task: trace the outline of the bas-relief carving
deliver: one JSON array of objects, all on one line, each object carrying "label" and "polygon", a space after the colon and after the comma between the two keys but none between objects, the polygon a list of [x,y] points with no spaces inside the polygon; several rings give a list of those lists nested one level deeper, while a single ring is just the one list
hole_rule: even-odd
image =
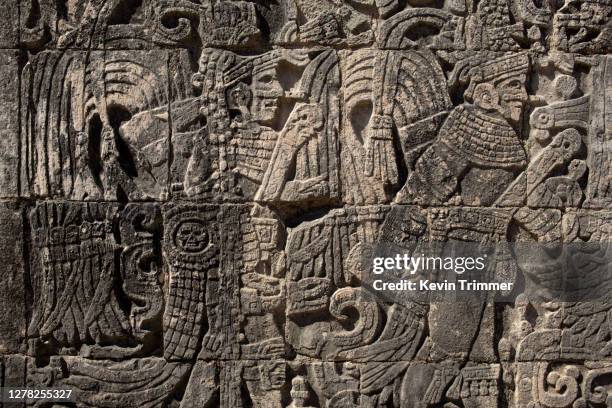
[{"label": "bas-relief carving", "polygon": [[[612,402],[609,287],[612,184],[610,173],[610,4],[600,1],[535,2],[530,0],[500,0],[229,1],[21,0],[0,21],[2,56],[3,147],[0,180],[4,226],[0,244],[7,254],[2,282],[3,311],[20,317],[3,328],[0,345],[3,386],[69,386],[75,389],[78,407],[478,407],[573,408],[609,406]],[[517,288],[505,303],[493,302],[494,294],[444,303],[434,296],[403,294],[391,297],[368,289],[372,258],[378,251],[416,253],[458,243],[483,247],[494,244],[487,276],[492,280],[515,282]]]}]

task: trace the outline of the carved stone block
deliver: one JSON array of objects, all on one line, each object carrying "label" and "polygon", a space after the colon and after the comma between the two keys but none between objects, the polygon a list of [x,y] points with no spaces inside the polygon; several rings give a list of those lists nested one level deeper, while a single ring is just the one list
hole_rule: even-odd
[{"label": "carved stone block", "polygon": [[0,199],[0,305],[0,348],[1,386],[73,388],[77,399],[72,403],[38,401],[17,406],[138,407],[309,408],[596,408],[612,405],[611,374],[612,159],[610,110],[612,86],[612,7],[609,0],[478,0],[256,0],[6,0],[0,20]]},{"label": "carved stone block", "polygon": [[20,180],[18,174],[19,163],[20,137],[19,129],[20,123],[18,102],[20,97],[19,82],[20,63],[18,51],[0,50],[0,101],[2,104],[2,111],[0,117],[0,197],[7,198],[16,198],[18,194]]},{"label": "carved stone block", "polygon": [[270,359],[283,357],[287,351],[284,341],[284,316],[280,315],[285,302],[284,267],[280,246],[282,238],[279,221],[265,214],[258,214],[258,208],[241,205],[202,205],[173,203],[164,207],[164,239],[162,247],[167,264],[168,294],[163,320],[164,342],[164,357],[169,360],[203,360]]},{"label": "carved stone block", "polygon": [[27,293],[26,286],[27,278],[24,266],[24,252],[23,217],[21,205],[11,202],[1,202],[0,207],[0,263],[2,267],[2,274],[0,280],[0,306],[9,318],[3,319],[0,325],[0,354],[11,354],[21,352],[25,334],[27,313],[26,298]]}]

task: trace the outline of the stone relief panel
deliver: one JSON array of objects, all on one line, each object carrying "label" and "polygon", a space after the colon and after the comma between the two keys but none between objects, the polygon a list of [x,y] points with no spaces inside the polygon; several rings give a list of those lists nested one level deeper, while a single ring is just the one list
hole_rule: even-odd
[{"label": "stone relief panel", "polygon": [[[536,1],[532,0],[22,0],[6,3],[0,22],[0,261],[0,308],[7,317],[0,325],[0,387],[70,387],[73,401],[0,402],[0,407],[167,407],[562,408],[612,407],[612,249],[612,99],[612,4],[603,0]],[[478,295],[449,297],[440,291],[378,290],[377,257],[483,253],[487,260],[484,272],[453,277],[512,284],[510,288],[481,291]],[[387,268],[385,279],[407,285],[423,278],[438,286],[450,283],[440,267],[403,279],[399,268]]]}]

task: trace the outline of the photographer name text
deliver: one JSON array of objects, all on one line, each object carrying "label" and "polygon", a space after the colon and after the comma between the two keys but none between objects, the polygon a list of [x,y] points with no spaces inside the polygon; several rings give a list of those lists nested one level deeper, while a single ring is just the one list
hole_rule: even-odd
[{"label": "photographer name text", "polygon": [[[455,276],[459,276],[468,271],[472,273],[484,273],[487,269],[487,255],[475,257],[471,256],[459,257],[448,257],[426,256],[422,254],[418,256],[411,256],[398,254],[392,257],[377,257],[373,259],[372,268],[373,274],[378,276],[388,271],[392,276],[387,276],[387,280],[379,279],[374,280],[372,286],[376,291],[512,291],[513,282],[500,282],[496,281],[490,282],[479,281],[472,279],[456,279],[433,281],[429,279],[420,278],[413,275],[431,271],[439,271],[454,272]],[[410,275],[411,279],[399,279],[396,273],[402,273]]]}]

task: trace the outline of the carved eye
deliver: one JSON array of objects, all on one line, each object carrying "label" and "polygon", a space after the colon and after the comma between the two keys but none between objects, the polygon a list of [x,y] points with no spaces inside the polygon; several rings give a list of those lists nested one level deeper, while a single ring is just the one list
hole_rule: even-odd
[{"label": "carved eye", "polygon": [[262,75],[259,79],[260,82],[267,83],[271,82],[273,79],[272,75],[268,74],[264,74],[266,75]]},{"label": "carved eye", "polygon": [[543,111],[543,112],[538,113],[535,121],[538,127],[541,128],[546,128],[551,126],[554,122],[554,118],[549,112]]},{"label": "carved eye", "polygon": [[521,85],[520,81],[516,80],[512,80],[508,85],[509,87],[514,88],[520,88],[521,86]]}]

